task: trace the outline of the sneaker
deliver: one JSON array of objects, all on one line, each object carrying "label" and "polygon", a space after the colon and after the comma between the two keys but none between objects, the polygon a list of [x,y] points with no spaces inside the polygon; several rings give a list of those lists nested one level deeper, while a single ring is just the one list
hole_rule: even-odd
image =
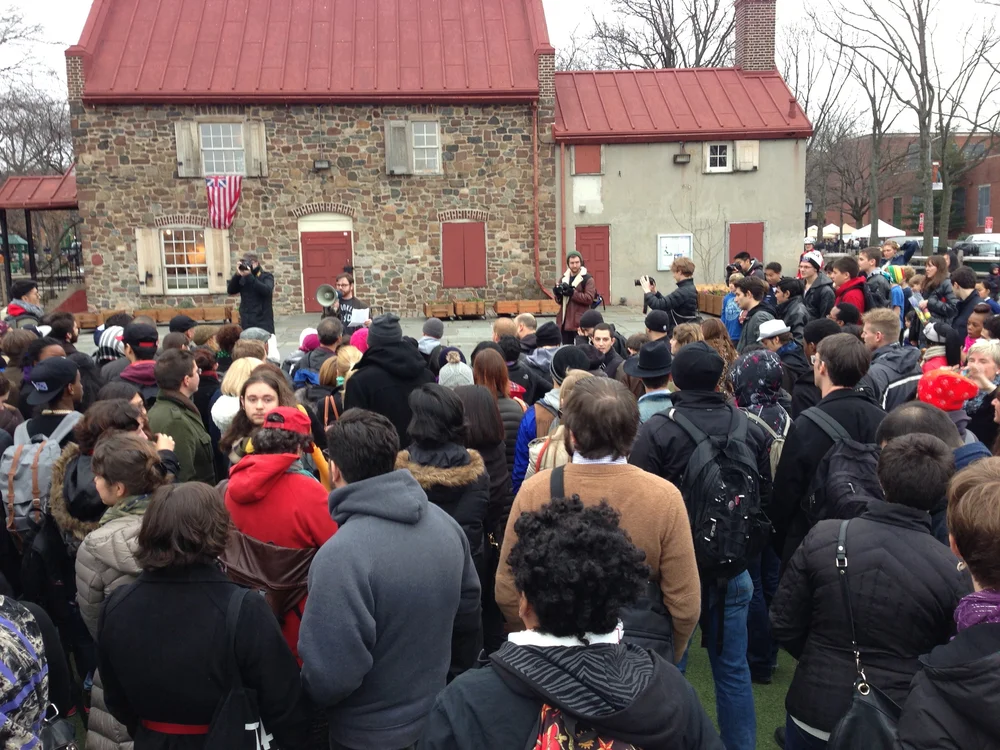
[{"label": "sneaker", "polygon": [[768,685],[772,684],[772,673],[756,673],[751,673],[751,679],[753,683],[758,684],[764,685]]},{"label": "sneaker", "polygon": [[774,734],[774,738],[775,742],[780,748],[784,748],[785,746],[786,730],[785,726],[780,726],[776,728]]}]

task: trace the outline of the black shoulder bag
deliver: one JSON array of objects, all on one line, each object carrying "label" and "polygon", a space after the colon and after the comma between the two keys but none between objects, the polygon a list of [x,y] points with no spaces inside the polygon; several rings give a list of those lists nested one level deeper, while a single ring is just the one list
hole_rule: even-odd
[{"label": "black shoulder bag", "polygon": [[848,562],[846,547],[846,536],[850,520],[844,520],[840,526],[836,556],[836,565],[849,621],[851,626],[852,648],[856,662],[857,678],[854,684],[852,701],[849,710],[838,722],[834,728],[827,746],[828,750],[894,750],[897,733],[897,726],[901,712],[899,706],[880,690],[868,682],[861,660],[851,606],[847,574]]},{"label": "black shoulder bag", "polygon": [[262,745],[258,741],[258,737],[269,739],[261,722],[255,692],[244,687],[236,655],[235,646],[238,620],[244,599],[250,593],[248,589],[241,588],[232,595],[228,604],[226,618],[226,654],[229,689],[216,711],[211,723],[204,748],[230,748],[234,750],[256,750]]}]

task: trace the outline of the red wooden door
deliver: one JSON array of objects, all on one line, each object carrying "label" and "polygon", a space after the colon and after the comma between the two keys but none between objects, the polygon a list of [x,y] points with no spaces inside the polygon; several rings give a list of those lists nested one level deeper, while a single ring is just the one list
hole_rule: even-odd
[{"label": "red wooden door", "polygon": [[316,290],[323,284],[335,285],[336,276],[343,272],[344,266],[352,266],[352,233],[347,231],[311,232],[301,234],[301,249],[303,280],[304,308],[306,312],[322,312],[322,307],[316,300]]},{"label": "red wooden door", "polygon": [[449,222],[442,224],[442,287],[450,288],[486,287],[486,223],[468,222]]},{"label": "red wooden door", "polygon": [[576,228],[576,249],[583,257],[585,265],[590,275],[594,278],[597,290],[606,300],[610,300],[610,226],[584,226]]},{"label": "red wooden door", "polygon": [[729,263],[733,261],[735,255],[745,251],[757,260],[763,263],[764,223],[735,223],[729,225]]}]

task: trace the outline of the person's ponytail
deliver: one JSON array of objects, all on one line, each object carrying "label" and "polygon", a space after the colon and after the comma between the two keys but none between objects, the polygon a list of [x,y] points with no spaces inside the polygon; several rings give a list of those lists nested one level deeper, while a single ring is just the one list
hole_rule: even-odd
[{"label": "person's ponytail", "polygon": [[128,495],[147,495],[171,480],[154,445],[136,434],[119,434],[107,435],[99,440],[94,451],[92,464],[94,476],[100,476],[110,483],[121,483],[126,489]]}]

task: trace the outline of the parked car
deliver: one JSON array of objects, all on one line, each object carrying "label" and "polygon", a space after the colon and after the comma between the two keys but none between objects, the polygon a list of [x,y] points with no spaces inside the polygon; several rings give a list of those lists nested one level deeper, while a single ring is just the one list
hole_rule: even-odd
[{"label": "parked car", "polygon": [[[900,247],[906,242],[913,241],[917,243],[920,249],[922,255],[924,239],[923,235],[917,236],[903,236],[887,238],[885,241],[894,240]],[[936,252],[939,245],[939,237],[933,237],[933,247]]]},{"label": "parked car", "polygon": [[966,241],[955,244],[954,249],[962,252],[965,257],[1000,257],[1000,241],[996,240],[987,242],[980,241],[974,242]]}]

